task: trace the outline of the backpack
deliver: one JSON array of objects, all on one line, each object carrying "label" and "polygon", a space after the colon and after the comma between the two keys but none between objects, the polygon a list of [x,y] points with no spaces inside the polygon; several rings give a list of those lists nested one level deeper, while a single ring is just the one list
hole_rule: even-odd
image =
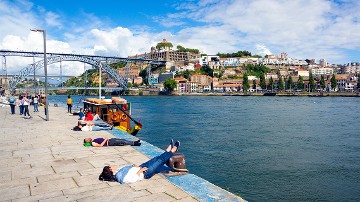
[{"label": "backpack", "polygon": [[14,97],[10,97],[9,101],[12,105],[15,101]]}]

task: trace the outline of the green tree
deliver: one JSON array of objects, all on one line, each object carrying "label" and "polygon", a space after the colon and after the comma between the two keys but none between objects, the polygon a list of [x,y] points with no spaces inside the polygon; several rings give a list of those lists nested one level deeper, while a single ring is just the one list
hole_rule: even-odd
[{"label": "green tree", "polygon": [[272,91],[273,90],[274,84],[273,78],[271,77],[270,76],[269,83],[269,89],[270,87]]},{"label": "green tree", "polygon": [[357,84],[358,92],[360,92],[360,74],[358,74],[357,77]]},{"label": "green tree", "polygon": [[[333,74],[331,78],[331,88],[334,89],[337,87],[337,82],[335,74]],[[358,87],[359,85],[359,79],[358,81]]]},{"label": "green tree", "polygon": [[263,90],[266,89],[266,81],[263,73],[262,75],[261,73],[260,78],[260,85]]},{"label": "green tree", "polygon": [[246,72],[243,76],[243,91],[246,92],[248,91],[250,87],[248,79],[248,76]]},{"label": "green tree", "polygon": [[315,89],[315,85],[314,78],[311,72],[309,74],[309,86],[312,93]]},{"label": "green tree", "polygon": [[256,80],[254,78],[252,88],[253,89],[255,90],[256,88]]},{"label": "green tree", "polygon": [[163,84],[166,91],[171,92],[177,87],[177,84],[175,80],[170,78],[169,78],[165,80]]},{"label": "green tree", "polygon": [[291,90],[292,87],[293,89],[293,80],[291,75],[290,75],[287,80],[286,84],[286,88]]},{"label": "green tree", "polygon": [[145,84],[148,84],[148,80],[146,79],[147,77],[147,73],[146,69],[144,69],[139,72],[139,76],[141,76],[143,80],[144,85]]},{"label": "green tree", "polygon": [[206,65],[202,66],[200,69],[201,73],[205,74],[209,76],[213,76],[213,74],[214,70],[208,66]]},{"label": "green tree", "polygon": [[297,89],[302,90],[304,89],[304,80],[302,76],[300,74],[297,85]]},{"label": "green tree", "polygon": [[172,48],[173,47],[172,43],[168,42],[161,42],[157,44],[156,47],[158,49],[160,49],[168,47]]},{"label": "green tree", "polygon": [[186,70],[183,74],[183,75],[185,79],[189,79],[189,78],[191,74],[192,73],[188,70]]},{"label": "green tree", "polygon": [[324,76],[322,75],[321,74],[320,85],[321,89],[324,89],[326,87],[325,82]]},{"label": "green tree", "polygon": [[284,89],[284,83],[282,78],[280,75],[278,83],[278,88],[280,91]]}]

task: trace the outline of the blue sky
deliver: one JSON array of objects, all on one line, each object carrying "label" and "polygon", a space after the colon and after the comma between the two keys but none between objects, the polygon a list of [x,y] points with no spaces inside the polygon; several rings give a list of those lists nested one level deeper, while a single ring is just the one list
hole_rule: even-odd
[{"label": "blue sky", "polygon": [[[47,29],[47,46],[49,52],[55,52],[108,55],[124,57],[149,51],[151,47],[165,38],[175,46],[180,45],[190,48],[198,48],[202,53],[213,54],[220,52],[236,52],[240,50],[246,50],[258,55],[287,53],[289,57],[297,59],[325,59],[330,63],[341,64],[360,61],[360,2],[355,0],[294,0],[290,1],[278,0],[185,0],[181,1],[167,0],[125,1],[65,0],[61,1],[37,0],[0,0],[0,49],[38,51],[42,51],[41,34],[30,32],[30,28]],[[19,68],[29,61],[9,60],[9,63]],[[64,65],[71,69],[70,65]]]}]

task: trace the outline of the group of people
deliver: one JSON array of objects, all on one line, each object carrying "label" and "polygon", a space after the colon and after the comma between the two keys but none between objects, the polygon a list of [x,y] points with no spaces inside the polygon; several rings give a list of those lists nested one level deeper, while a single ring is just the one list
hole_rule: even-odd
[{"label": "group of people", "polygon": [[[133,165],[125,166],[118,168],[115,166],[105,166],[102,172],[99,177],[99,180],[106,181],[116,181],[122,184],[127,183],[132,183],[141,180],[150,178],[154,175],[161,172],[175,170],[174,167],[165,166],[169,161],[169,160],[178,150],[180,146],[180,142],[171,140],[169,146],[167,147],[165,152],[160,155],[155,157],[144,163],[140,165]],[[75,131],[91,131],[108,130],[112,130],[113,126],[103,121],[97,114],[93,114],[90,109],[86,109],[80,108],[80,112],[76,113],[79,116],[77,125],[72,129]],[[140,146],[141,144],[140,140],[135,141],[118,138],[101,138],[103,137],[94,138],[86,137],[83,141],[83,145],[87,147],[91,146],[94,147],[122,146],[128,145],[133,146]],[[68,106],[68,112],[71,113],[72,102],[70,96],[68,96],[67,104]],[[185,161],[183,158],[183,165]]]},{"label": "group of people", "polygon": [[26,92],[24,95],[19,95],[18,99],[13,96],[15,95],[11,95],[8,100],[10,105],[11,110],[11,114],[15,114],[15,107],[17,106],[19,107],[20,115],[24,115],[24,118],[32,118],[29,111],[29,106],[33,104],[34,110],[33,112],[39,112],[39,108],[38,107],[41,100],[41,99],[40,95],[36,95],[33,97],[28,96]]},{"label": "group of people", "polygon": [[107,123],[100,118],[96,113],[94,116],[90,110],[86,110],[85,113],[83,108],[80,108],[80,110],[78,113],[79,118],[77,124],[73,129],[75,131],[91,131],[108,130],[112,130],[113,126],[113,125]]},{"label": "group of people", "polygon": [[[116,166],[105,166],[102,172],[99,177],[99,180],[108,181],[116,181],[122,184],[127,183],[132,183],[141,180],[150,178],[154,175],[161,172],[165,171],[169,171],[175,168],[173,168],[166,166],[165,165],[174,154],[174,153],[178,151],[181,142],[171,140],[169,145],[164,153],[160,155],[155,157],[148,161],[140,165],[124,166],[118,169]],[[99,116],[96,113],[94,117],[89,109],[85,114],[83,108],[81,108],[79,114],[78,125],[74,127],[74,130],[89,131],[105,130],[112,129],[112,126],[109,128],[108,124],[101,120]],[[88,137],[83,140],[83,146],[101,147],[116,146],[123,146],[127,145],[134,146],[140,146],[141,144],[140,140],[135,141],[117,138],[95,138],[93,139]]]}]

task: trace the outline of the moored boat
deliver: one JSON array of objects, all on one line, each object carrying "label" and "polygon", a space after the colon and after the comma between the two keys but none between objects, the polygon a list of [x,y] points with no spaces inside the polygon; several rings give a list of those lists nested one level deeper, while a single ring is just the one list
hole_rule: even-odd
[{"label": "moored boat", "polygon": [[266,92],[262,95],[265,96],[274,96],[277,94],[274,92]]},{"label": "moored boat", "polygon": [[[118,97],[113,97],[110,99],[87,98],[83,101],[84,105],[84,109],[87,109],[96,114],[104,121],[108,123],[113,125],[119,129],[129,133],[135,136],[142,126],[141,123],[135,120],[131,116],[131,103],[127,102],[124,98]],[[135,126],[131,128],[130,119],[135,123]]]}]

